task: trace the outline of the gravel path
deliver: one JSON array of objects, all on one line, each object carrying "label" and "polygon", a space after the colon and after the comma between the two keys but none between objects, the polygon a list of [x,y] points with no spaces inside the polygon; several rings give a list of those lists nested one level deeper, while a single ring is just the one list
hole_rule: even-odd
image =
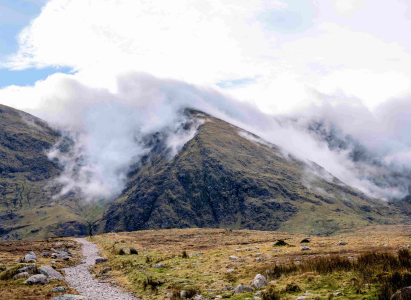
[{"label": "gravel path", "polygon": [[102,257],[97,252],[99,250],[95,244],[90,242],[83,238],[77,238],[76,241],[83,244],[82,249],[83,259],[82,264],[72,267],[63,269],[66,275],[65,278],[71,287],[77,290],[82,295],[88,297],[89,300],[136,300],[136,298],[129,294],[122,292],[116,288],[112,287],[109,283],[100,283],[98,280],[94,279],[88,269],[95,264],[95,259]]}]

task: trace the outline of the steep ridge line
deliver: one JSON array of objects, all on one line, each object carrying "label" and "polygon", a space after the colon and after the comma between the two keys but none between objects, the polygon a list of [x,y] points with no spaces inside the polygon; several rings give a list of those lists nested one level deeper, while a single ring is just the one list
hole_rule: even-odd
[{"label": "steep ridge line", "polygon": [[98,248],[96,244],[88,241],[84,238],[78,238],[74,240],[82,244],[82,251],[83,257],[82,264],[72,267],[63,269],[66,275],[65,278],[71,287],[77,290],[81,295],[85,296],[90,300],[138,300],[135,297],[127,293],[123,292],[107,283],[101,283],[97,280],[93,278],[92,274],[89,272],[89,268],[94,265],[96,259],[101,257],[98,253]]}]

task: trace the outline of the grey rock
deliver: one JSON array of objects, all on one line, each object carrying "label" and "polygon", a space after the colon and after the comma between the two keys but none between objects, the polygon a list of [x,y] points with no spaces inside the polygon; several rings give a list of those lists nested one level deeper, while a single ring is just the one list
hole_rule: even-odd
[{"label": "grey rock", "polygon": [[306,296],[298,296],[300,297],[296,298],[296,300],[301,300],[309,298]]},{"label": "grey rock", "polygon": [[27,272],[22,272],[20,273],[15,275],[15,276],[12,278],[16,280],[22,278],[29,278],[30,276],[31,275]]},{"label": "grey rock", "polygon": [[255,246],[255,249],[259,249],[259,247],[257,246]]},{"label": "grey rock", "polygon": [[348,244],[347,242],[340,242],[339,241],[338,246],[344,246]]},{"label": "grey rock", "polygon": [[37,258],[34,252],[32,251],[29,252],[29,253],[25,255],[24,262],[28,263],[32,262],[36,262],[37,260]]},{"label": "grey rock", "polygon": [[74,247],[75,246],[74,243],[67,243],[67,247]]},{"label": "grey rock", "polygon": [[66,291],[65,287],[59,286],[60,287],[56,287],[51,290],[53,292],[58,292],[62,293],[66,292]]},{"label": "grey rock", "polygon": [[53,247],[59,247],[63,246],[63,243],[59,242],[55,243],[54,242]]},{"label": "grey rock", "polygon": [[40,267],[40,273],[48,277],[53,280],[62,280],[64,279],[62,275],[51,267],[52,266],[44,266]]},{"label": "grey rock", "polygon": [[107,259],[105,258],[98,258],[95,260],[95,264],[103,263],[107,262]]},{"label": "grey rock", "polygon": [[41,285],[48,284],[49,282],[46,276],[42,274],[37,274],[39,275],[34,275],[30,277],[24,282],[25,284],[34,285]]},{"label": "grey rock", "polygon": [[202,295],[200,295],[196,294],[193,298],[195,300],[202,300],[203,299]]},{"label": "grey rock", "polygon": [[392,295],[391,300],[410,300],[411,298],[411,286],[403,288],[400,291]]},{"label": "grey rock", "polygon": [[256,261],[260,262],[264,261],[264,259],[260,257],[259,257],[255,259],[257,260]]},{"label": "grey rock", "polygon": [[167,293],[165,296],[165,298],[171,298],[173,294],[174,293],[169,292],[171,293]]},{"label": "grey rock", "polygon": [[45,257],[51,257],[51,253],[49,252],[42,252],[40,255],[40,256]]},{"label": "grey rock", "polygon": [[62,295],[52,298],[52,300],[88,300],[88,298],[84,296],[78,295],[64,294],[66,295]]},{"label": "grey rock", "polygon": [[187,298],[187,291],[183,290],[181,290],[180,295],[181,298]]},{"label": "grey rock", "polygon": [[228,269],[227,272],[230,273],[234,272],[234,269]]},{"label": "grey rock", "polygon": [[257,289],[259,289],[263,287],[267,286],[267,282],[266,278],[262,275],[261,274],[257,274],[253,280],[251,284],[251,287],[253,287]]},{"label": "grey rock", "polygon": [[301,251],[312,250],[308,247],[306,246],[302,248]]},{"label": "grey rock", "polygon": [[156,269],[162,268],[165,268],[166,266],[162,264],[157,264],[152,267]]},{"label": "grey rock", "polygon": [[234,294],[240,294],[245,292],[249,292],[253,291],[253,288],[250,286],[240,284],[240,285],[237,286],[234,290]]},{"label": "grey rock", "polygon": [[21,273],[22,272],[27,272],[31,274],[33,274],[37,273],[37,266],[35,264],[31,264],[17,270]]},{"label": "grey rock", "polygon": [[247,248],[246,246],[245,251],[251,251],[251,250],[248,246]]},{"label": "grey rock", "polygon": [[234,291],[234,288],[230,286],[223,286],[225,287],[221,288],[221,291],[228,290],[232,291],[233,289]]},{"label": "grey rock", "polygon": [[235,260],[239,259],[239,257],[232,255],[229,257],[231,260]]}]

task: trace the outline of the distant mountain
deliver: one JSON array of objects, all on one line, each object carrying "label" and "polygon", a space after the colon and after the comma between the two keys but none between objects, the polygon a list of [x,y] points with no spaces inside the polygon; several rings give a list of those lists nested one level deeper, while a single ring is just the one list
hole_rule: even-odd
[{"label": "distant mountain", "polygon": [[52,197],[59,192],[59,187],[51,184],[51,180],[57,177],[61,170],[57,163],[48,159],[46,153],[60,138],[60,134],[48,126],[45,122],[26,113],[4,106],[0,104],[0,238],[4,240],[23,239],[42,239],[50,236],[71,235],[82,235],[87,233],[87,226],[82,215],[79,213],[80,209],[77,199],[69,196],[57,198]]},{"label": "distant mountain", "polygon": [[394,205],[385,203],[379,200],[369,198],[361,192],[346,185],[314,163],[306,163],[284,156],[280,149],[263,141],[258,137],[230,124],[199,112],[190,111],[191,121],[183,126],[189,128],[194,119],[203,122],[194,138],[189,141],[175,157],[168,159],[164,138],[157,134],[151,137],[152,152],[146,156],[143,163],[136,166],[130,173],[127,187],[121,196],[110,205],[99,224],[100,232],[127,231],[157,228],[170,228],[201,227],[267,230],[279,230],[317,234],[330,234],[338,231],[371,224],[394,224],[406,221],[404,213]]},{"label": "distant mountain", "polygon": [[[61,140],[61,134],[51,128],[43,121],[23,112],[0,105],[0,240],[25,239],[41,239],[58,235],[86,235],[91,230],[95,232],[128,231],[145,229],[198,227],[270,230],[278,230],[316,234],[329,234],[371,224],[396,224],[409,222],[410,201],[388,203],[368,197],[359,191],[348,186],[314,163],[303,162],[282,153],[280,149],[233,125],[198,111],[185,110],[188,121],[181,124],[177,131],[189,132],[197,128],[196,134],[177,152],[169,147],[170,132],[159,132],[145,136],[143,142],[150,151],[130,168],[124,190],[117,198],[105,206],[84,202],[78,193],[73,192],[60,196],[61,186],[54,181],[63,170],[58,161],[51,161],[46,153]],[[70,143],[62,145],[70,147]]]}]

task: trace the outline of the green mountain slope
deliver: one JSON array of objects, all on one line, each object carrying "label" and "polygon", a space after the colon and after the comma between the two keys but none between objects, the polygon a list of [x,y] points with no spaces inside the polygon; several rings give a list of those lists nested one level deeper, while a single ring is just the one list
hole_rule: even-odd
[{"label": "green mountain slope", "polygon": [[[128,231],[157,228],[170,228],[201,227],[270,230],[280,230],[318,234],[330,234],[338,231],[371,224],[395,224],[407,221],[406,217],[398,207],[367,197],[362,193],[347,186],[315,164],[309,165],[295,159],[285,158],[277,148],[262,141],[238,128],[218,119],[191,112],[205,123],[199,127],[197,135],[185,145],[181,151],[171,160],[167,161],[167,150],[161,139],[161,135],[155,135],[151,141],[152,152],[143,165],[135,168],[131,173],[127,187],[119,199],[112,203],[99,222],[100,231]],[[332,178],[327,182],[323,177]]]},{"label": "green mountain slope", "polygon": [[51,180],[57,177],[61,171],[58,165],[48,159],[46,153],[59,139],[60,135],[41,120],[23,112],[4,106],[0,104],[0,240],[25,239],[42,239],[47,237],[65,235],[86,234],[87,229],[82,216],[79,212],[78,200],[73,197],[56,198],[52,197],[58,193],[58,187],[51,185]]}]

